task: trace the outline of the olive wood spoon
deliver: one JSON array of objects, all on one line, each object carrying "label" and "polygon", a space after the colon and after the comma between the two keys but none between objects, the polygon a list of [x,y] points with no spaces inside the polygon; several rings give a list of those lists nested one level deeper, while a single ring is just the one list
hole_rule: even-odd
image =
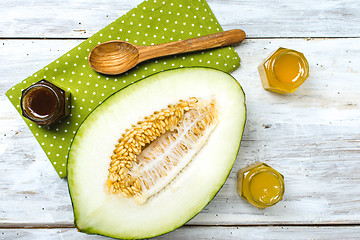
[{"label": "olive wood spoon", "polygon": [[97,72],[110,75],[115,75],[120,74],[134,67],[141,62],[151,59],[164,56],[195,51],[230,45],[233,44],[238,43],[244,40],[246,36],[244,31],[238,29],[234,29],[191,39],[184,40],[162,44],[147,46],[139,46],[123,41],[118,40],[105,42],[94,47],[89,54],[88,61],[91,67]]}]

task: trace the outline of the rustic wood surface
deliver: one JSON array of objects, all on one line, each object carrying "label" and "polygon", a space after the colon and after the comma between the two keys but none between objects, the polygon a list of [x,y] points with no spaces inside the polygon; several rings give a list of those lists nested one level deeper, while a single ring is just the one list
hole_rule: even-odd
[{"label": "rustic wood surface", "polygon": [[[238,239],[242,238],[259,239],[341,239],[359,238],[360,222],[360,96],[360,2],[354,0],[320,1],[234,1],[208,0],[209,4],[224,29],[243,28],[249,38],[235,47],[242,59],[242,65],[233,74],[244,88],[248,110],[246,127],[238,157],[229,178],[222,189],[210,204],[185,226],[158,239]],[[16,1],[2,0],[0,4],[2,11],[0,19],[0,159],[0,239],[106,239],[99,236],[79,234],[74,227],[71,203],[65,180],[60,180],[35,139],[4,94],[9,88],[55,59],[142,1],[133,1],[62,1],[58,0]],[[279,46],[293,48],[304,53],[310,64],[310,77],[293,95],[281,95],[263,91],[256,67],[265,57]],[[236,172],[241,168],[256,161],[265,161],[285,175],[286,189],[284,199],[275,206],[264,210],[258,210],[241,199],[236,193]]]},{"label": "rustic wood surface", "polygon": [[[353,226],[332,228],[334,227],[268,227],[266,226],[256,227],[193,227],[185,226],[170,233],[151,239],[158,240],[163,240],[170,239],[174,240],[195,239],[224,239],[233,240],[246,239],[257,240],[266,239],[270,240],[289,239],[358,239],[359,228]],[[16,240],[41,239],[54,240],[76,240],[80,239],[93,240],[111,240],[111,238],[102,237],[95,235],[87,235],[82,233],[78,233],[74,228],[53,228],[51,229],[20,229],[16,231],[9,229],[2,230],[2,236],[7,239]]]}]

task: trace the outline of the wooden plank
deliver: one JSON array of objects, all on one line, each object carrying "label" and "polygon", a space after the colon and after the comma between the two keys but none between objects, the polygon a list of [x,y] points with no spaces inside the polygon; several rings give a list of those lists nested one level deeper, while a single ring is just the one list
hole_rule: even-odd
[{"label": "wooden plank", "polygon": [[[167,234],[152,239],[171,239],[175,240],[192,239],[202,240],[209,239],[253,239],[251,240],[262,239],[274,240],[283,239],[325,239],[329,240],[336,239],[358,239],[359,237],[358,233],[360,230],[360,226],[338,227],[187,227],[185,226]],[[58,239],[68,239],[66,240],[74,239],[91,240],[110,239],[96,235],[90,235],[78,232],[76,229],[68,228],[59,228],[57,229],[0,229],[0,236],[6,239],[18,240],[33,239],[49,239],[53,240]]]},{"label": "wooden plank", "polygon": [[[359,170],[360,136],[360,100],[358,96],[360,91],[359,72],[360,38],[349,39],[267,39],[247,40],[235,47],[242,59],[242,66],[237,70],[233,74],[242,85],[247,95],[248,119],[239,155],[229,178],[222,189],[211,203],[188,224],[195,225],[315,224],[360,224],[359,196],[360,184]],[[0,65],[0,155],[0,190],[1,202],[0,223],[3,227],[26,226],[44,227],[49,226],[72,226],[73,218],[70,200],[65,180],[60,180],[33,137],[14,109],[4,95],[5,91],[13,85],[80,42],[79,40],[1,40],[0,62],[5,63]],[[256,67],[271,51],[275,50],[278,46],[290,47],[304,52],[309,61],[311,71],[310,77],[301,88],[293,94],[284,96],[262,90]],[[259,210],[249,205],[236,194],[236,172],[241,168],[257,160],[266,162],[285,175],[286,189],[284,200],[275,206],[264,210]]]},{"label": "wooden plank", "polygon": [[[276,0],[252,1],[208,0],[209,4],[224,29],[240,28],[244,29],[250,38],[273,37],[359,37],[360,11],[360,2],[356,0],[338,0],[334,1],[322,0],[315,1],[309,0],[296,0],[292,1]],[[0,38],[17,38],[22,37],[39,38],[87,38],[118,18],[137,5],[143,0],[125,1],[104,0],[100,2],[95,0],[81,1],[39,0],[35,2],[29,1],[21,1],[1,0],[0,7],[3,11],[0,20]]]}]

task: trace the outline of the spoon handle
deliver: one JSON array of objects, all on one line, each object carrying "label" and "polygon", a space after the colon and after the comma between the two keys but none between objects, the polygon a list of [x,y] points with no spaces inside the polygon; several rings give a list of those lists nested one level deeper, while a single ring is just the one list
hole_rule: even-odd
[{"label": "spoon handle", "polygon": [[226,46],[233,44],[238,43],[244,40],[246,36],[244,31],[237,29],[233,29],[235,30],[230,30],[200,37],[184,40],[162,44],[149,46],[138,46],[139,56],[138,63],[150,59],[170,55],[195,51],[213,48],[217,47]]}]

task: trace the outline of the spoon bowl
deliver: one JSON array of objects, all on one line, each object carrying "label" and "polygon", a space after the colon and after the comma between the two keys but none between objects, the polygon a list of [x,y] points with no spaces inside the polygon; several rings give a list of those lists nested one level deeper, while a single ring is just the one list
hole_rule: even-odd
[{"label": "spoon bowl", "polygon": [[102,43],[94,47],[89,54],[88,61],[91,68],[100,73],[111,75],[116,75],[125,72],[134,67],[139,63],[154,58],[170,55],[195,51],[230,45],[233,44],[238,43],[245,39],[245,32],[238,29],[226,31],[195,38],[157,45],[145,46],[138,46],[124,41],[116,40]]},{"label": "spoon bowl", "polygon": [[90,53],[88,59],[90,66],[96,71],[104,74],[108,74],[112,75],[121,73],[126,71],[136,66],[138,62],[139,58],[139,52],[137,46],[127,42],[123,41],[109,41],[100,44],[93,48]]}]

